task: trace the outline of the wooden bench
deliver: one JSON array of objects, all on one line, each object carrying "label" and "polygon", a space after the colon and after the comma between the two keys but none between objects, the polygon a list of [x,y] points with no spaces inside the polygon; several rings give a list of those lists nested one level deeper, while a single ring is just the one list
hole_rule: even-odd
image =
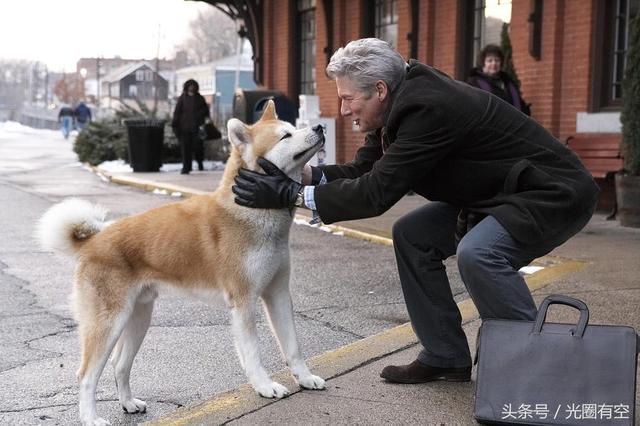
[{"label": "wooden bench", "polygon": [[586,168],[592,174],[594,178],[610,178],[617,172],[623,168],[623,160],[620,148],[621,134],[579,134],[574,136],[569,136],[566,141],[566,145],[574,151],[581,159]]},{"label": "wooden bench", "polygon": [[[577,134],[566,139],[566,145],[578,155],[585,166],[594,178],[604,179],[610,182],[609,186],[613,187],[613,178],[616,172],[620,171],[623,167],[623,158],[620,147],[621,134]],[[609,220],[614,219],[617,212],[617,205],[614,194],[613,201],[613,210],[607,218]]]}]

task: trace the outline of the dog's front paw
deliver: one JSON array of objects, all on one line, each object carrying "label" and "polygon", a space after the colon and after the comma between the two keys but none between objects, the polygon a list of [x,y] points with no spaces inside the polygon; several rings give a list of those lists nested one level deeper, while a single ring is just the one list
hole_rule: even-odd
[{"label": "dog's front paw", "polygon": [[102,418],[96,417],[93,418],[89,419],[81,419],[81,424],[84,426],[109,426],[112,424],[106,420]]},{"label": "dog's front paw", "polygon": [[122,407],[124,412],[130,414],[141,413],[145,413],[147,409],[147,406],[145,402],[134,398],[131,399],[122,403]]},{"label": "dog's front paw", "polygon": [[254,388],[259,395],[266,398],[282,398],[288,396],[290,393],[288,389],[282,385],[276,382],[272,382],[265,385],[258,386],[254,386]]},{"label": "dog's front paw", "polygon": [[318,376],[313,375],[309,375],[302,378],[298,378],[298,383],[302,388],[312,390],[319,390],[326,389],[326,385],[325,380]]}]

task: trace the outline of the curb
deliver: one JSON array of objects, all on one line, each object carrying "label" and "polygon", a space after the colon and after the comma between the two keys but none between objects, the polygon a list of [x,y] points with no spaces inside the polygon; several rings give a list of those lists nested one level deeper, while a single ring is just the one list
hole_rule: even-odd
[{"label": "curb", "polygon": [[[377,360],[408,348],[418,343],[410,323],[401,325],[311,358],[306,362],[312,371],[329,381]],[[226,423],[280,401],[266,399],[257,395],[250,385],[246,384],[238,388],[217,395],[210,399],[192,406],[180,408],[169,414],[143,424],[150,426],[209,425]],[[586,267],[588,262],[546,255],[543,260],[553,264],[526,277],[525,280],[532,291],[540,289],[564,276]],[[478,312],[470,298],[457,303],[464,324],[478,319]],[[293,380],[288,370],[283,370],[271,375],[274,380],[289,388],[292,395],[302,391]]]},{"label": "curb", "polygon": [[84,165],[94,173],[110,182],[122,185],[129,186],[151,192],[158,190],[165,190],[171,193],[179,192],[181,196],[188,197],[199,195],[207,194],[208,192],[168,183],[159,183],[154,181],[142,179],[130,176],[125,176],[114,174],[103,169],[98,166],[94,166],[87,164]]}]

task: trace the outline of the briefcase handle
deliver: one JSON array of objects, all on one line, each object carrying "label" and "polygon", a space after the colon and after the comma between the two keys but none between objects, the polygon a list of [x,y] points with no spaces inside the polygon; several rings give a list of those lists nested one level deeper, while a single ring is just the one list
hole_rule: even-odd
[{"label": "briefcase handle", "polygon": [[545,298],[541,304],[534,324],[533,331],[534,334],[540,334],[547,315],[547,311],[550,305],[555,304],[560,304],[575,308],[580,311],[580,317],[577,326],[576,331],[572,332],[573,336],[582,338],[584,334],[589,318],[589,312],[586,304],[580,300],[563,295],[550,295]]}]

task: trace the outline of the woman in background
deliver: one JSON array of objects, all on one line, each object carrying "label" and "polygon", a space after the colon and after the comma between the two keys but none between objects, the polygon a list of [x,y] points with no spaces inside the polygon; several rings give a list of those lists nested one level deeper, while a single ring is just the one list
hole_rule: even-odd
[{"label": "woman in background", "polygon": [[174,113],[172,123],[173,132],[180,142],[182,159],[183,164],[181,174],[189,174],[192,169],[192,157],[194,153],[200,172],[204,169],[203,165],[204,153],[203,141],[199,136],[199,128],[205,121],[209,119],[209,108],[203,96],[199,94],[199,85],[194,79],[188,79],[183,86],[183,92],[178,99]]},{"label": "woman in background", "polygon": [[504,56],[499,46],[490,44],[481,49],[478,59],[478,66],[472,69],[467,82],[471,85],[491,93],[507,102],[525,114],[530,116],[530,104],[527,104],[522,97],[518,87],[508,74],[501,70],[504,62]]}]

